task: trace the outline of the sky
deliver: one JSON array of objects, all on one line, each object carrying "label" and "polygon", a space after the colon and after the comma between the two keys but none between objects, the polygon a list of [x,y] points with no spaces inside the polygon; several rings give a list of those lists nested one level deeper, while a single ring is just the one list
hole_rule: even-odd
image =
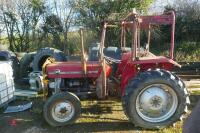
[{"label": "sky", "polygon": [[149,8],[149,14],[159,13],[163,12],[165,6],[168,5],[172,5],[174,1],[175,0],[154,0],[154,1],[150,7]]}]

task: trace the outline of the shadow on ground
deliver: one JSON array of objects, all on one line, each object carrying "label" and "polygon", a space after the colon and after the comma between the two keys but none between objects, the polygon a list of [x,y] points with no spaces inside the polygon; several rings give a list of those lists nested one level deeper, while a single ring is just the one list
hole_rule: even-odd
[{"label": "shadow on ground", "polygon": [[[86,100],[82,102],[82,115],[79,119],[75,124],[63,127],[52,127],[47,124],[44,120],[42,114],[42,109],[44,102],[41,100],[30,99],[27,101],[33,101],[33,106],[31,109],[24,112],[5,114],[3,114],[2,110],[0,113],[0,133],[56,133],[85,132],[138,132],[143,133],[152,132],[156,132],[154,131],[147,130],[140,128],[136,127],[128,121],[126,117],[123,112],[123,110],[121,106],[121,101],[118,99],[111,99],[103,101],[97,101],[93,99],[91,100]],[[24,102],[24,98],[23,100],[18,100],[11,104],[20,104],[18,103]],[[190,108],[191,109],[195,106],[194,102]]]},{"label": "shadow on ground", "polygon": [[[42,109],[44,102],[41,100],[28,99],[30,100],[26,100],[26,102],[33,101],[33,105],[31,109],[24,112],[13,113],[7,114],[3,114],[3,111],[0,112],[0,133],[58,133],[63,132],[61,133],[76,132],[102,132],[104,131],[109,132],[113,131],[114,132],[121,131],[119,132],[135,131],[139,130],[139,128],[135,128],[133,124],[130,123],[122,118],[120,118],[121,114],[123,115],[121,104],[119,100],[111,99],[113,100],[99,101],[87,101],[83,101],[82,114],[82,115],[79,120],[75,124],[67,126],[61,127],[52,127],[47,124],[44,120],[42,114]],[[13,103],[10,104],[12,105],[17,105],[25,102],[23,98],[22,100],[18,100]],[[107,117],[107,116],[111,116],[112,117]],[[105,115],[105,117],[101,116]],[[116,117],[114,116],[117,115]]]}]

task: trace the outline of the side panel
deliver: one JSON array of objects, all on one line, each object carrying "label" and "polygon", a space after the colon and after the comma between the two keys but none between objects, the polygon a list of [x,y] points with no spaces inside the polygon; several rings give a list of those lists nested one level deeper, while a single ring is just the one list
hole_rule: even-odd
[{"label": "side panel", "polygon": [[[99,77],[100,74],[102,70],[100,64],[97,62],[87,62],[86,65],[87,69],[87,73],[85,76],[83,72],[83,67],[81,62],[66,62],[60,63],[62,62],[55,62],[57,63],[50,64],[46,66],[46,71],[48,78],[82,78],[86,76],[87,77],[91,78],[95,78]],[[111,73],[111,69],[107,64],[106,69],[106,74],[107,76]]]}]

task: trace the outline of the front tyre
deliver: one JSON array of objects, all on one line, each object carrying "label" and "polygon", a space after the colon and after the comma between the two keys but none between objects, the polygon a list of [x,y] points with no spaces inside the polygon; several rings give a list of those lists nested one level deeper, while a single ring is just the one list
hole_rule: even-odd
[{"label": "front tyre", "polygon": [[43,110],[43,114],[46,121],[46,122],[52,126],[63,126],[68,125],[74,123],[79,116],[80,116],[81,110],[81,105],[80,101],[77,96],[72,93],[66,92],[62,92],[53,95],[48,99],[44,106]]},{"label": "front tyre", "polygon": [[139,74],[135,78],[130,81],[126,88],[124,97],[123,98],[123,106],[125,113],[131,122],[137,126],[150,129],[158,129],[163,128],[172,124],[181,118],[182,114],[186,111],[187,105],[189,102],[188,94],[184,84],[182,80],[176,76],[167,71],[163,70],[155,70],[153,71],[147,71]]}]

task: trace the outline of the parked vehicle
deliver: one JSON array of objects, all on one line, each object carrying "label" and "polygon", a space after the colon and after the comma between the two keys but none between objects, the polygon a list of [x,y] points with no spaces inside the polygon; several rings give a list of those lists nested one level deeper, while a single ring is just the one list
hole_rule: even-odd
[{"label": "parked vehicle", "polygon": [[[101,41],[99,49],[99,61],[89,61],[85,60],[83,42],[82,45],[82,61],[55,62],[49,58],[43,65],[43,74],[44,92],[47,92],[48,96],[51,95],[45,103],[43,112],[45,120],[52,126],[62,126],[72,124],[79,116],[81,112],[81,104],[79,99],[77,96],[94,93],[101,99],[107,97],[109,93],[109,88],[113,86],[107,82],[109,77],[109,82],[113,80],[113,84],[119,81],[120,90],[122,98],[122,103],[124,112],[132,123],[143,128],[154,129],[163,128],[172,124],[181,118],[187,108],[187,104],[189,104],[189,99],[187,90],[183,81],[176,75],[170,72],[174,66],[181,67],[178,63],[174,61],[174,42],[175,20],[174,11],[165,14],[154,16],[140,16],[134,12],[127,15],[129,16],[118,22],[105,22],[102,30]],[[150,52],[149,48],[151,35],[151,28],[158,25],[171,25],[171,44],[168,56],[157,56]],[[121,28],[121,53],[115,54],[121,58],[108,57],[103,54],[107,28],[117,27]],[[141,49],[140,40],[140,30],[148,30],[148,37],[146,47]],[[132,36],[131,41],[131,50],[122,50],[126,48],[127,31]],[[120,52],[117,50],[110,50],[113,52]],[[113,65],[117,66],[115,70]]]}]

